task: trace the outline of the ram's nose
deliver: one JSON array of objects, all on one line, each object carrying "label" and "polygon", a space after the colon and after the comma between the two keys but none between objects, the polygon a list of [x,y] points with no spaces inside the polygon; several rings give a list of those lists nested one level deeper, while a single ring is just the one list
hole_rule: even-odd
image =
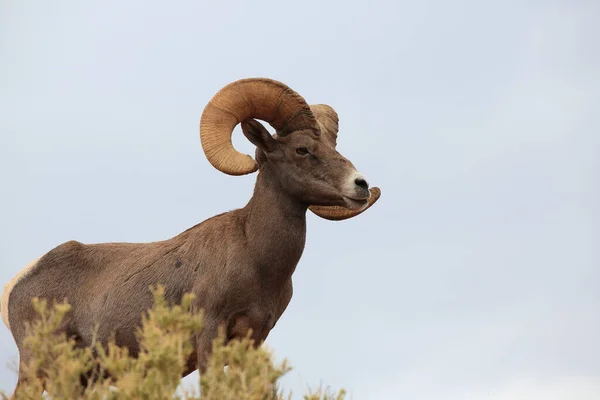
[{"label": "ram's nose", "polygon": [[367,181],[363,178],[362,177],[360,178],[356,178],[355,180],[355,184],[361,188],[368,191],[369,187],[369,185]]},{"label": "ram's nose", "polygon": [[369,185],[366,179],[361,175],[357,175],[354,180],[356,194],[361,198],[362,198],[366,199],[370,197]]}]

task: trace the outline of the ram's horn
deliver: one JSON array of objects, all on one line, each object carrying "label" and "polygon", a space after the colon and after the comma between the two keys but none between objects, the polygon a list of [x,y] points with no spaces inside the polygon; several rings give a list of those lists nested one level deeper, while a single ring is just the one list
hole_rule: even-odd
[{"label": "ram's horn", "polygon": [[314,115],[324,140],[328,141],[335,149],[337,143],[337,139],[339,127],[339,119],[337,113],[331,106],[323,104],[317,104],[309,106]]},{"label": "ram's horn", "polygon": [[200,122],[200,136],[205,155],[210,163],[217,169],[229,175],[242,175],[254,172],[258,169],[258,165],[252,157],[237,151],[232,145],[231,136],[236,125],[251,118],[259,119],[268,123],[276,129],[281,137],[295,131],[308,129],[318,132],[318,126],[309,106],[301,96],[283,83],[265,78],[251,78],[239,80],[229,84],[216,93],[204,109]]}]

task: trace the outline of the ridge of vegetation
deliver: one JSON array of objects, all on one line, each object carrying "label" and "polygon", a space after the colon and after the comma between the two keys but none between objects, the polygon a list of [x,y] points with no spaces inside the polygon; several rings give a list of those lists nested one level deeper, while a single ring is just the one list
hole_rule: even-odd
[{"label": "ridge of vegetation", "polygon": [[[14,400],[40,399],[43,391],[45,399],[126,400],[140,399],[147,400],[161,399],[178,400],[290,400],[293,393],[286,393],[278,387],[278,379],[291,370],[286,359],[276,365],[269,349],[264,346],[256,347],[249,336],[242,340],[233,340],[226,343],[224,332],[220,331],[218,338],[214,340],[212,352],[206,373],[200,377],[200,393],[180,387],[181,376],[186,368],[186,360],[193,351],[190,338],[203,330],[203,313],[193,313],[192,306],[193,294],[184,294],[181,304],[170,306],[164,299],[164,286],[151,287],[154,298],[154,306],[143,317],[142,325],[136,334],[141,347],[137,358],[130,356],[127,349],[116,345],[114,339],[105,347],[98,343],[88,348],[77,348],[75,341],[64,334],[56,334],[71,306],[67,302],[53,304],[51,308],[45,300],[35,298],[32,303],[39,317],[34,323],[27,326],[28,336],[23,343],[34,356],[23,364],[27,379],[15,394]],[[322,388],[304,395],[303,400],[344,400],[346,395],[344,390],[334,393]],[[80,377],[85,374],[91,374],[91,379],[83,381]],[[5,400],[10,398],[6,393],[0,393],[0,397]]]}]

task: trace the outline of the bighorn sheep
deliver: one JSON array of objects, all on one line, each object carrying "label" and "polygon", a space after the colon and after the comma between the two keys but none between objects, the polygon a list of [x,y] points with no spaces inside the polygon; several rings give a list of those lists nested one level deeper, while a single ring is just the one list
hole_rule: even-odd
[{"label": "bighorn sheep", "polygon": [[[326,219],[339,220],[354,217],[373,205],[380,195],[379,188],[369,189],[367,182],[349,161],[337,152],[338,116],[332,108],[322,104],[309,106],[301,96],[282,83],[264,78],[238,80],[222,88],[207,104],[200,121],[200,136],[205,155],[214,168],[231,175],[241,175],[259,171],[253,195],[245,207],[214,216],[167,240],[149,243],[117,243],[85,244],[75,241],[63,243],[31,263],[6,286],[1,301],[2,318],[14,337],[23,363],[31,356],[23,348],[26,322],[35,318],[31,300],[35,296],[58,302],[66,298],[72,307],[63,329],[82,346],[89,346],[98,323],[97,339],[104,344],[113,334],[118,345],[127,347],[134,357],[140,351],[134,332],[141,323],[142,314],[153,304],[150,285],[161,284],[166,287],[166,300],[176,304],[185,292],[195,293],[194,307],[205,311],[205,329],[193,339],[195,351],[184,376],[197,369],[204,372],[211,346],[220,326],[224,326],[229,339],[245,336],[250,328],[256,344],[263,342],[286,308],[292,296],[292,275],[302,255],[305,244],[307,209]],[[235,150],[231,142],[232,132],[239,122],[247,139],[256,146],[255,159]],[[255,118],[268,122],[277,131],[273,136]],[[20,373],[17,389],[24,379]]]}]

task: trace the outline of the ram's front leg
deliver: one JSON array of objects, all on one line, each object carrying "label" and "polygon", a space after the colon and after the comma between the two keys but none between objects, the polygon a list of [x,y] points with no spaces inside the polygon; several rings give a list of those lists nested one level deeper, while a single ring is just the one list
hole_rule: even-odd
[{"label": "ram's front leg", "polygon": [[254,346],[257,347],[261,345],[265,335],[264,334],[265,329],[262,326],[257,329],[253,329],[253,319],[248,315],[244,313],[238,313],[225,320],[213,319],[208,319],[204,329],[197,337],[197,363],[198,369],[201,374],[205,372],[208,365],[208,361],[212,352],[212,346],[214,339],[218,337],[219,327],[224,330],[224,339],[226,344],[231,340],[241,340],[247,337],[248,333],[252,330],[251,338],[254,342]]},{"label": "ram's front leg", "polygon": [[218,337],[219,327],[224,325],[218,320],[214,320],[206,320],[204,328],[201,333],[198,334],[196,338],[197,354],[197,369],[201,375],[205,373],[208,366],[208,361],[212,352],[213,341]]}]

